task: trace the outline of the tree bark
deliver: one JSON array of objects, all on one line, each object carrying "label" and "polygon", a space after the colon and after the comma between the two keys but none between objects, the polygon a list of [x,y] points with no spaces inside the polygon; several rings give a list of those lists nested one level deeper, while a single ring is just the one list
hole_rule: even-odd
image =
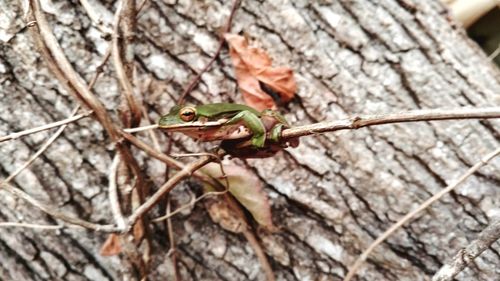
[{"label": "tree bark", "polygon": [[[360,114],[388,113],[416,109],[499,106],[500,73],[437,0],[416,1],[406,0],[276,1],[244,1],[236,13],[231,32],[243,34],[269,52],[276,65],[287,65],[294,69],[299,88],[296,98],[281,111],[292,124],[302,125]],[[280,228],[277,233],[256,231],[278,280],[341,280],[358,255],[391,224],[464,172],[484,155],[500,145],[500,121],[463,120],[397,124],[303,137],[300,146],[267,159],[231,160],[250,169],[264,182],[272,205],[273,221]],[[170,108],[193,76],[208,62],[217,48],[219,36],[231,9],[230,1],[205,0],[201,1],[148,1],[138,17],[135,46],[136,84],[151,119],[156,120]],[[370,256],[358,275],[358,280],[427,280],[499,214],[500,198],[500,163],[497,159],[413,222],[399,231]],[[58,206],[64,211],[95,222],[113,223],[107,193],[109,167],[116,152],[99,123],[89,117],[69,126],[63,134],[34,165],[16,178],[14,184],[40,200]],[[52,75],[36,49],[25,23],[21,4],[0,0],[2,7],[0,61],[0,136],[66,118],[77,103]],[[0,280],[121,280],[125,257],[101,257],[98,252],[107,235],[70,229],[56,231],[4,227],[0,232]],[[181,280],[264,280],[264,274],[253,251],[242,235],[230,233],[211,221],[202,203],[173,218]],[[89,81],[109,46],[78,1],[47,1],[44,6],[53,31],[76,70]],[[226,48],[187,100],[193,104],[219,101],[241,102],[228,52]],[[0,177],[5,178],[28,158],[51,133],[42,132],[0,144]],[[1,190],[0,221],[54,224],[55,220]],[[458,276],[458,280],[493,280],[500,275],[500,245],[497,241]],[[152,232],[154,242],[150,280],[172,280],[174,275],[168,251],[168,239],[162,226],[154,225]],[[117,121],[120,94],[113,68],[107,66],[94,91]],[[153,190],[162,183],[164,168],[161,163],[137,153],[142,169],[151,178]],[[189,189],[199,194],[200,188],[193,179],[178,186],[172,193],[174,208],[189,203]],[[202,152],[209,148],[177,133],[174,138],[174,151]],[[94,1],[93,5],[105,22],[111,23],[115,8],[114,1]]]}]

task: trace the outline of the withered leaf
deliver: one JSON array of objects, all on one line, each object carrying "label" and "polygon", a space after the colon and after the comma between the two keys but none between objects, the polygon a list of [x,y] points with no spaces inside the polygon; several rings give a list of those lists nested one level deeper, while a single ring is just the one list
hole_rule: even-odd
[{"label": "withered leaf", "polygon": [[286,102],[293,98],[297,89],[292,69],[287,67],[272,67],[272,61],[268,54],[263,50],[259,48],[249,46],[247,40],[242,36],[231,34],[225,34],[225,38],[230,47],[230,56],[235,69],[236,77],[245,102],[249,105],[259,110],[268,109],[268,108],[275,109],[276,106],[272,98],[264,92],[258,81],[265,84],[279,95],[282,101]]},{"label": "withered leaf", "polygon": [[108,236],[108,237],[102,246],[100,250],[100,255],[103,256],[113,256],[119,254],[121,251],[121,245],[120,241],[119,236],[113,233]]},{"label": "withered leaf", "polygon": [[[272,222],[272,217],[270,204],[261,182],[258,177],[254,175],[251,171],[243,167],[235,165],[224,165],[224,169],[229,183],[229,191],[251,214],[255,220],[262,226],[268,230],[273,231],[277,229]],[[214,163],[210,163],[201,170],[219,181],[222,185],[226,185],[226,181],[222,176],[221,170],[219,164]]]}]

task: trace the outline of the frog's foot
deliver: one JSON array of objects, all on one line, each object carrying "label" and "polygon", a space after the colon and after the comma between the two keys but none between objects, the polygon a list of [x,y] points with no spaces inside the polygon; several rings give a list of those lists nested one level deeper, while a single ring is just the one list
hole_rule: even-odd
[{"label": "frog's foot", "polygon": [[252,132],[252,136],[251,141],[252,145],[257,148],[261,148],[264,147],[266,138],[266,130],[262,122],[258,116],[253,113],[249,111],[242,111],[236,115],[226,122],[228,125],[237,123],[243,121],[246,127]]},{"label": "frog's foot", "polygon": [[265,138],[266,138],[265,134],[260,135],[256,135],[255,132],[251,140],[252,145],[257,148],[261,148],[264,147],[265,142]]},{"label": "frog's foot", "polygon": [[281,133],[284,127],[284,124],[280,123],[279,123],[272,128],[270,132],[270,140],[271,140],[276,143],[279,143],[281,138]]},{"label": "frog's foot", "polygon": [[279,144],[282,148],[291,147],[296,148],[299,144],[299,138],[294,138],[288,139],[284,142],[281,138],[281,136],[283,129],[285,129],[289,127],[284,124],[280,124],[282,123],[276,125],[271,129],[269,139],[273,141],[274,143]]}]

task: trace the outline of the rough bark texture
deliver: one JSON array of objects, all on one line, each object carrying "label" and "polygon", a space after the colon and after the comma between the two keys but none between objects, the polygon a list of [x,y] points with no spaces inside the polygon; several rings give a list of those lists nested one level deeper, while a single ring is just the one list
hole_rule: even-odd
[{"label": "rough bark texture", "polygon": [[[444,7],[436,0],[409,0],[275,1],[245,1],[236,14],[232,29],[234,33],[242,32],[270,53],[276,65],[287,65],[295,69],[299,87],[297,98],[282,110],[293,125],[346,117],[355,113],[384,113],[421,108],[500,105],[500,73],[449,17]],[[445,121],[440,122],[393,125],[302,138],[300,146],[268,159],[242,161],[264,182],[272,203],[273,219],[281,231],[271,234],[262,231],[258,233],[279,280],[340,280],[363,249],[395,221],[463,172],[499,144],[500,121]],[[500,163],[498,159],[390,239],[372,255],[358,275],[359,280],[428,280],[442,264],[475,237],[500,211]],[[143,90],[143,99],[154,121],[172,105],[197,70],[201,69],[217,48],[219,33],[230,11],[230,1],[164,1],[148,1],[138,20],[136,48],[137,81],[151,80],[150,88]],[[70,126],[34,165],[15,179],[15,184],[45,202],[50,202],[71,214],[93,221],[113,222],[107,199],[107,174],[114,152],[100,125],[90,118]],[[98,253],[106,235],[76,230],[44,231],[16,228],[0,228],[0,280],[121,280],[120,269],[126,264],[118,257],[101,257]],[[67,94],[48,70],[36,50],[27,31],[0,46],[0,135],[44,124],[67,117],[77,102]],[[264,275],[252,250],[243,236],[227,232],[210,220],[202,203],[176,217],[174,226],[183,280],[264,280]],[[45,6],[54,32],[77,71],[90,80],[108,45],[77,1],[48,1]],[[191,95],[190,102],[241,101],[228,55],[225,49],[212,69],[203,76],[202,83]],[[45,132],[0,144],[0,176],[4,178],[27,159],[50,134]],[[493,280],[500,276],[500,245],[497,241],[476,260],[475,264],[460,274],[457,280]],[[54,220],[0,190],[0,220],[50,223]],[[171,280],[173,273],[167,251],[169,246],[163,227],[154,228],[154,249],[151,280]],[[24,26],[20,3],[1,0],[0,39],[4,42]],[[94,90],[113,115],[121,100],[113,69],[108,67]],[[141,156],[142,167],[158,186],[162,181],[163,164]],[[179,206],[189,201],[188,189],[201,190],[192,182],[174,189],[174,205]],[[204,147],[176,134],[174,151],[202,151]],[[92,1],[106,21],[111,23],[115,5],[109,1]]]}]

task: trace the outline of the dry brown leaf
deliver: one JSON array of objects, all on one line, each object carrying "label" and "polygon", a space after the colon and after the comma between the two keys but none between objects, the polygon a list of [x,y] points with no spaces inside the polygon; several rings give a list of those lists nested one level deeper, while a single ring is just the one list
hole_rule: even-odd
[{"label": "dry brown leaf", "polygon": [[119,254],[121,251],[121,245],[120,240],[118,235],[114,234],[110,234],[102,246],[100,250],[100,255],[103,256],[113,256]]},{"label": "dry brown leaf", "polygon": [[[240,166],[234,165],[224,165],[224,169],[230,186],[229,191],[252,215],[253,218],[263,227],[270,231],[275,231],[276,229],[272,222],[272,217],[270,204],[266,194],[263,189],[260,179],[249,170]],[[211,163],[203,168],[202,171],[217,179],[221,184],[226,185],[226,182],[222,175],[219,164]]]},{"label": "dry brown leaf", "polygon": [[230,56],[234,66],[237,80],[244,99],[247,104],[257,109],[261,110],[270,108],[274,109],[276,106],[273,100],[261,87],[259,81],[265,84],[279,95],[282,101],[286,102],[293,98],[297,89],[292,69],[285,67],[272,67],[272,60],[264,50],[249,46],[247,40],[242,36],[231,34],[225,34],[225,38],[230,47]]},{"label": "dry brown leaf", "polygon": [[212,220],[226,230],[235,233],[240,233],[244,231],[246,226],[245,222],[235,214],[233,212],[226,202],[222,200],[212,199],[210,198],[205,201],[205,206]]},{"label": "dry brown leaf", "polygon": [[136,243],[139,243],[142,239],[143,238],[145,233],[142,219],[139,219],[135,225],[133,227],[133,236]]}]

